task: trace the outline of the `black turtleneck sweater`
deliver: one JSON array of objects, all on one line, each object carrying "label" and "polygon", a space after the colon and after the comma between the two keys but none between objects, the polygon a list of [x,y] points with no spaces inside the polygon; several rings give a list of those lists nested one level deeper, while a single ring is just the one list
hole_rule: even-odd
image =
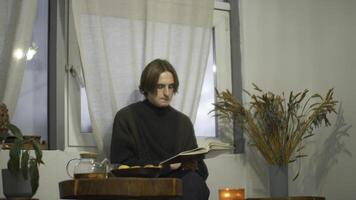
[{"label": "black turtleneck sweater", "polygon": [[[113,127],[111,146],[111,162],[119,164],[136,165],[156,164],[182,151],[192,149],[197,147],[197,144],[192,123],[188,117],[182,113],[169,106],[161,108],[155,106],[147,100],[146,100],[132,104],[122,109],[116,114]],[[208,175],[207,169],[203,161],[199,159],[198,166],[198,173],[206,179]]]}]

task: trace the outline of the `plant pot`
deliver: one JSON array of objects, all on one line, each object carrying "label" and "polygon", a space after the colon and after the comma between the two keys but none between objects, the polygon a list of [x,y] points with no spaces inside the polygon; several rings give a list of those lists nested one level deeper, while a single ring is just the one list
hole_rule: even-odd
[{"label": "plant pot", "polygon": [[9,199],[9,198],[24,197],[31,198],[34,194],[32,193],[32,189],[30,179],[29,177],[26,181],[21,174],[17,173],[11,173],[10,170],[6,169],[2,169],[2,173],[3,191],[5,197]]},{"label": "plant pot", "polygon": [[272,197],[288,197],[288,166],[284,166],[272,165],[268,167],[269,173],[269,177],[270,195]]}]

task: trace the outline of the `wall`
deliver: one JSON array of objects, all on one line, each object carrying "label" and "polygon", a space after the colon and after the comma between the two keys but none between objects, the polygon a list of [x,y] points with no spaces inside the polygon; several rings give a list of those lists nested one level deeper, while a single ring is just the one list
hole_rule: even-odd
[{"label": "wall", "polygon": [[[287,94],[291,91],[297,92],[307,88],[311,93],[320,93],[324,95],[329,88],[335,88],[335,97],[340,103],[340,111],[337,117],[332,118],[332,127],[318,130],[315,137],[310,139],[305,153],[309,156],[301,161],[301,174],[296,181],[290,180],[289,190],[291,195],[324,195],[327,199],[354,200],[356,192],[354,186],[356,162],[354,155],[356,151],[356,140],[355,129],[351,126],[356,123],[355,111],[356,91],[353,87],[356,83],[354,76],[356,75],[356,20],[356,1],[344,0],[293,0],[289,1],[277,0],[241,0],[240,4],[241,18],[241,36],[243,89],[252,90],[251,82],[255,83],[263,89],[279,93],[283,91]],[[257,181],[257,175],[253,183],[249,183],[250,179],[246,180],[248,184],[248,194],[253,195],[260,195],[260,186],[264,181]],[[290,169],[290,179],[294,176],[298,168],[298,164],[291,164]],[[260,170],[252,170],[257,174],[264,171]]]}]

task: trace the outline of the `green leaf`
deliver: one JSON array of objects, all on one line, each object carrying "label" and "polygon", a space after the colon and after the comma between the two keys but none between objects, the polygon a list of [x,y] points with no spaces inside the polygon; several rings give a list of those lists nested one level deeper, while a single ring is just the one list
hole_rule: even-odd
[{"label": "green leaf", "polygon": [[9,124],[8,127],[10,131],[15,137],[19,139],[23,139],[22,133],[20,129],[16,126],[12,124]]},{"label": "green leaf", "polygon": [[4,140],[9,136],[10,136],[7,131],[1,131],[0,134],[0,142]]},{"label": "green leaf", "polygon": [[27,150],[22,153],[21,162],[21,168],[22,174],[25,180],[26,179],[27,181],[28,177],[28,169],[29,171],[28,164],[30,155],[29,157],[29,151]]},{"label": "green leaf", "polygon": [[39,165],[40,163],[43,164],[45,163],[43,162],[42,159],[43,154],[42,156],[42,151],[41,151],[39,143],[37,141],[33,141],[33,146],[35,153],[36,157],[36,161]]},{"label": "green leaf", "polygon": [[35,159],[31,159],[30,162],[30,177],[32,189],[32,193],[35,194],[38,188],[39,184],[39,173],[37,163]]},{"label": "green leaf", "polygon": [[16,138],[10,149],[9,154],[8,169],[13,172],[19,172],[20,170],[20,158],[21,152],[22,140]]}]

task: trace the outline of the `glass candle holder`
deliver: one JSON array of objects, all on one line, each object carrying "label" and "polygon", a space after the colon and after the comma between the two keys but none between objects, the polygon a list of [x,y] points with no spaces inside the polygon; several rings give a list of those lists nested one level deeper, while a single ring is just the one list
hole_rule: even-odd
[{"label": "glass candle holder", "polygon": [[219,189],[219,200],[244,200],[244,189],[240,188],[222,188],[224,189]]}]

